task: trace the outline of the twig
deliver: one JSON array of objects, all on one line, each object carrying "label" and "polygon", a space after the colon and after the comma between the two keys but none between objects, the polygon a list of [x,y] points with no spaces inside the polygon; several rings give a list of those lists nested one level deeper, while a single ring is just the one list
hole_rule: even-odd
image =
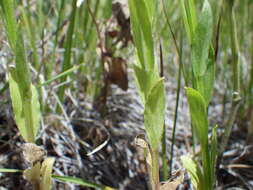
[{"label": "twig", "polygon": [[[166,128],[165,121],[164,119],[163,131],[161,143],[162,143],[162,161],[163,177],[163,181],[166,181],[168,178],[168,168],[166,156],[167,149],[166,138],[167,134],[166,136],[166,130],[167,132]],[[164,75],[164,70],[163,55],[163,51],[161,41],[159,46],[160,54],[160,77],[163,77]]]},{"label": "twig", "polygon": [[178,75],[177,82],[177,90],[176,101],[175,112],[173,125],[172,138],[171,148],[170,155],[170,169],[169,174],[171,178],[172,172],[173,163],[174,151],[175,137],[177,122],[177,118],[179,102],[180,94],[181,80],[181,76],[182,62],[183,64],[182,57],[182,47],[183,41],[181,37],[180,46],[179,59],[180,59]]}]

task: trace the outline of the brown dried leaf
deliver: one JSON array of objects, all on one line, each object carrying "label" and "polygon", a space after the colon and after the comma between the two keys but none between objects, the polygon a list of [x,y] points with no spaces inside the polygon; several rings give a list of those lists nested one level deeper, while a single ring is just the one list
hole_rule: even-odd
[{"label": "brown dried leaf", "polygon": [[112,58],[112,60],[110,64],[109,65],[109,79],[111,82],[111,83],[115,84],[123,90],[126,91],[128,88],[128,82],[127,69],[127,65],[125,61],[125,60],[120,57],[115,57],[117,58]]},{"label": "brown dried leaf", "polygon": [[152,165],[152,159],[150,150],[148,142],[147,142],[144,134],[139,134],[141,135],[137,135],[135,138],[135,144],[143,149],[145,149],[143,150],[147,153],[144,154],[145,159],[146,157],[146,162],[150,168]]},{"label": "brown dried leaf", "polygon": [[36,145],[37,144],[29,143],[25,143],[24,145],[23,143],[22,152],[23,150],[23,155],[26,161],[30,163],[32,165],[33,165],[38,162],[42,161],[43,158],[46,154],[45,150],[41,147]]},{"label": "brown dried leaf", "polygon": [[181,171],[180,170],[178,174],[175,175],[178,175],[173,181],[169,180],[162,184],[160,190],[176,190],[179,185],[183,183],[184,179],[184,173]]},{"label": "brown dried leaf", "polygon": [[110,31],[108,31],[108,35],[112,38],[113,38],[117,37],[118,33],[118,31],[114,30]]},{"label": "brown dried leaf", "polygon": [[148,143],[146,142],[145,135],[143,134],[139,134],[141,135],[137,135],[135,138],[135,143],[136,145],[141,147],[142,148],[148,148]]}]

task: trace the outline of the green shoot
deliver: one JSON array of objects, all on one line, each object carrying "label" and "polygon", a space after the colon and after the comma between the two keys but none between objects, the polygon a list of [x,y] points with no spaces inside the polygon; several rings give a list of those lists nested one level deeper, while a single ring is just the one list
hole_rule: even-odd
[{"label": "green shoot", "polygon": [[[71,15],[70,22],[67,34],[67,37],[65,42],[65,46],[64,61],[62,65],[62,72],[63,72],[71,68],[71,57],[72,47],[73,35],[75,26],[76,10],[77,9],[76,4],[77,0],[73,0],[72,5],[72,10]],[[60,101],[63,101],[65,89],[65,86],[61,86],[59,90],[58,94]],[[61,78],[61,83],[65,82],[67,78],[67,76],[66,75]],[[61,109],[60,109],[59,105],[57,108],[57,112],[59,113]]]},{"label": "green shoot", "polygon": [[163,79],[159,79],[159,75],[157,67],[155,63],[154,54],[154,47],[152,33],[152,27],[154,8],[154,1],[147,1],[141,0],[137,2],[136,0],[129,0],[130,15],[132,30],[138,58],[137,60],[138,64],[134,65],[135,75],[137,84],[142,101],[144,105],[144,123],[146,131],[151,148],[151,164],[150,169],[151,185],[153,190],[159,190],[160,186],[159,171],[159,164],[158,160],[159,154],[159,146],[162,136],[164,123],[165,105],[165,90],[164,86]]}]

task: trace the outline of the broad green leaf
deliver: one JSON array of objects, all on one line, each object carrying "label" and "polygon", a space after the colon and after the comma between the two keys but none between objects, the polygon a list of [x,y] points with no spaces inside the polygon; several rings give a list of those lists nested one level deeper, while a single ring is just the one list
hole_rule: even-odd
[{"label": "broad green leaf", "polygon": [[198,91],[191,88],[186,88],[186,95],[187,95],[190,112],[192,123],[197,135],[198,140],[199,139],[202,146],[204,148],[208,141],[208,123],[206,109],[207,111],[207,106],[204,99],[200,93]]},{"label": "broad green leaf", "polygon": [[137,54],[141,64],[142,69],[143,68],[145,68],[144,54],[143,39],[141,28],[139,25],[139,22],[137,14],[137,10],[136,10],[134,2],[136,0],[129,0],[129,6],[131,22],[131,27],[133,35],[134,42],[136,47]]},{"label": "broad green leaf", "polygon": [[203,177],[201,173],[199,168],[198,167],[197,163],[188,156],[181,156],[181,160],[183,165],[189,173],[192,183],[196,190],[200,190],[200,188],[198,188],[202,185],[200,184]]},{"label": "broad green leaf", "polygon": [[40,171],[40,173],[42,177],[40,183],[40,189],[43,190],[51,190],[51,186],[52,182],[51,178],[53,167],[53,163],[54,165],[55,159],[53,158],[47,158],[47,159],[43,161]]},{"label": "broad green leaf", "polygon": [[156,76],[154,72],[149,72],[143,69],[136,65],[134,65],[135,76],[137,87],[138,85],[139,93],[140,95],[143,103],[145,106],[146,99],[147,101],[148,94],[153,84],[156,79]]},{"label": "broad green leaf", "polygon": [[17,26],[15,16],[14,5],[14,1],[10,0],[2,0],[0,5],[1,5],[3,11],[3,15],[5,23],[7,34],[9,41],[11,47],[15,56],[15,69],[10,67],[9,72],[9,81],[10,91],[14,113],[17,124],[21,134],[26,141],[30,142],[34,142],[39,125],[39,113],[40,115],[37,93],[34,87],[32,86],[29,68],[26,58],[26,55],[22,33],[22,29],[20,26],[17,31]]},{"label": "broad green leaf", "polygon": [[201,94],[205,99],[207,106],[211,100],[212,96],[214,83],[215,77],[215,70],[216,68],[214,58],[215,57],[211,56],[210,57],[208,60],[207,68],[205,74],[205,75],[194,78],[195,79],[196,87],[196,88]]},{"label": "broad green leaf", "polygon": [[147,134],[150,141],[151,146],[153,150],[157,150],[159,146],[159,142],[160,142],[163,131],[164,120],[165,110],[165,92],[164,83],[163,85],[164,80],[160,78],[155,84],[150,91],[147,100],[145,104],[144,117],[144,122]]},{"label": "broad green leaf", "polygon": [[211,165],[210,154],[209,144],[207,143],[201,146],[201,152],[202,166],[204,179],[203,177],[203,183],[206,187],[205,189],[209,190],[213,189],[211,188],[212,186],[212,180],[211,171],[213,166]]},{"label": "broad green leaf", "polygon": [[15,58],[16,66],[16,74],[18,78],[17,82],[18,82],[20,93],[23,95],[21,96],[26,96],[27,99],[31,98],[30,88],[31,82],[31,78],[28,64],[26,59],[26,55],[25,51],[24,42],[22,34],[21,28],[19,28],[18,36],[16,46]]},{"label": "broad green leaf", "polygon": [[[34,85],[31,85],[32,98],[31,99],[31,106],[32,114],[31,112],[32,121],[33,125],[32,128],[34,135],[34,137],[35,139],[38,132],[40,125],[40,116],[41,118],[40,104],[37,91]],[[32,129],[27,129],[30,130]]]},{"label": "broad green leaf", "polygon": [[[26,27],[26,31],[28,35],[28,39],[30,39],[30,45],[32,49],[33,53],[33,65],[38,72],[39,66],[39,59],[38,50],[36,44],[36,35],[38,32],[36,27],[38,23],[34,24],[35,22],[30,14],[25,11],[25,7],[23,7],[21,8],[22,18],[22,22],[25,29]],[[41,0],[37,1],[40,2],[40,1]]]},{"label": "broad green leaf", "polygon": [[6,30],[7,35],[9,42],[10,45],[13,50],[14,51],[15,51],[16,41],[17,35],[16,37],[17,31],[17,27],[14,9],[14,0],[1,0],[0,3],[1,6],[3,11],[3,18]]},{"label": "broad green leaf", "polygon": [[204,3],[201,14],[200,14],[198,23],[194,33],[193,41],[192,42],[191,57],[191,61],[193,68],[194,76],[197,77],[202,76],[205,74],[208,62],[207,60],[208,58],[209,48],[211,44],[212,35],[213,31],[212,29],[213,23],[211,7],[210,6],[208,0],[205,0]]},{"label": "broad green leaf", "polygon": [[88,181],[83,179],[72,177],[66,176],[62,176],[52,175],[53,178],[59,180],[59,181],[68,182],[83,186],[85,187],[98,188],[105,190],[114,190],[116,189],[107,186],[101,185],[94,183]]},{"label": "broad green leaf", "polygon": [[190,27],[193,34],[194,32],[197,24],[196,11],[195,4],[194,0],[190,0],[188,1],[189,7],[189,19]]},{"label": "broad green leaf", "polygon": [[14,113],[15,120],[22,137],[23,137],[25,141],[29,141],[29,136],[33,136],[30,131],[26,130],[25,119],[25,115],[24,117],[22,98],[19,89],[18,84],[16,81],[18,80],[16,74],[16,70],[13,68],[11,68],[9,74],[9,80],[10,94],[12,102],[12,105]]},{"label": "broad green leaf", "polygon": [[109,19],[111,17],[112,13],[112,0],[108,0],[101,3],[103,3],[102,7],[103,5],[103,18],[105,19]]},{"label": "broad green leaf", "polygon": [[[27,143],[28,142],[34,142],[39,127],[40,117],[40,107],[38,99],[37,92],[34,86],[32,84],[31,87],[29,90],[31,90],[31,99],[27,101],[31,101],[29,107],[25,107],[24,97],[22,95],[20,91],[19,83],[16,81],[19,81],[17,76],[16,71],[13,67],[9,73],[9,82],[10,92],[12,103],[15,118],[16,122],[17,125],[21,135]],[[26,119],[29,117],[32,121],[32,126],[26,124]],[[26,108],[26,111],[31,109],[31,113],[28,115],[26,114],[25,110]]]},{"label": "broad green leaf", "polygon": [[133,36],[138,55],[142,68],[144,68],[147,70],[151,71],[155,71],[156,70],[154,62],[153,42],[152,33],[151,20],[150,22],[148,11],[146,4],[144,0],[129,0],[129,6],[131,22],[131,27],[133,32]]},{"label": "broad green leaf", "polygon": [[152,24],[153,22],[154,17],[156,13],[155,12],[157,4],[156,6],[156,0],[144,0],[145,3],[147,8],[147,12],[149,16],[150,23]]},{"label": "broad green leaf", "polygon": [[184,0],[180,0],[180,5],[181,13],[183,21],[187,36],[188,40],[191,45],[192,42],[192,36],[190,26],[189,24],[187,15],[185,6],[185,2]]},{"label": "broad green leaf", "polygon": [[31,84],[30,90],[31,92],[31,98],[29,99],[25,96],[26,97],[22,97],[23,108],[23,112],[25,117],[25,127],[28,132],[31,133],[31,136],[28,136],[28,142],[30,142],[34,143],[36,138],[37,133],[39,128],[40,122],[40,104],[39,102],[36,88]]}]

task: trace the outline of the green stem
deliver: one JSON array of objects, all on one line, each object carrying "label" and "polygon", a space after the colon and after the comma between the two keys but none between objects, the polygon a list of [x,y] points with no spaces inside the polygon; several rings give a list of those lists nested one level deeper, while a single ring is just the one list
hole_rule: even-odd
[{"label": "green stem", "polygon": [[[166,132],[166,127],[165,122],[164,120],[163,131],[161,143],[162,145],[162,170],[163,176],[162,180],[165,181],[167,180],[169,176],[168,175],[168,167],[166,155],[167,150],[166,135],[167,137]],[[164,77],[164,72],[163,55],[163,51],[161,41],[160,44],[160,77]]]},{"label": "green stem", "polygon": [[[224,151],[227,145],[229,139],[233,124],[235,120],[238,109],[240,105],[240,87],[239,66],[239,50],[237,36],[236,22],[235,18],[234,7],[234,0],[231,1],[227,1],[228,5],[228,9],[229,13],[228,17],[229,21],[229,25],[231,33],[230,32],[231,42],[232,57],[233,77],[233,97],[231,111],[229,115],[229,117],[225,124],[225,132],[223,136],[220,148],[220,154],[218,159],[220,162],[222,154]],[[219,163],[217,162],[217,164],[221,164]]]},{"label": "green stem", "polygon": [[[250,78],[248,88],[248,102],[251,106],[252,104],[252,97],[251,95],[253,91],[253,45],[251,48],[251,53],[252,51],[251,56],[251,63],[250,74]],[[252,32],[251,39],[252,44],[251,42],[252,45],[253,43],[253,34]]]},{"label": "green stem", "polygon": [[234,92],[235,92],[239,93],[240,89],[240,85],[239,68],[239,49],[238,45],[237,32],[235,16],[233,3],[232,4],[229,8],[230,13],[229,20],[229,25],[231,33],[231,42],[232,58],[233,76],[233,87]]},{"label": "green stem", "polygon": [[54,44],[53,53],[53,58],[49,64],[46,68],[45,70],[46,72],[46,79],[50,79],[51,77],[51,76],[53,69],[54,63],[56,63],[57,62],[56,57],[56,51],[58,42],[60,27],[61,29],[61,24],[63,19],[63,15],[64,11],[65,3],[66,0],[62,0],[61,2],[60,9],[57,21],[57,26],[55,34]]},{"label": "green stem", "polygon": [[220,149],[220,154],[222,154],[225,150],[226,146],[227,146],[230,135],[232,128],[237,112],[240,105],[240,101],[233,101],[231,109],[233,111],[231,111],[227,120],[225,123],[225,133],[223,135],[221,145],[219,151]]},{"label": "green stem", "polygon": [[167,150],[166,137],[166,127],[164,122],[163,132],[162,139],[162,170],[163,176],[162,180],[165,181],[167,180],[169,176],[168,175],[168,167],[166,155]]},{"label": "green stem", "polygon": [[[67,38],[65,42],[65,46],[64,59],[62,66],[62,72],[66,71],[66,70],[70,69],[71,65],[71,54],[72,44],[74,32],[75,23],[76,11],[76,4],[77,0],[73,0],[72,3],[72,10],[70,19],[70,23],[67,34]],[[66,86],[62,86],[59,88],[58,97],[59,95],[59,100],[62,101],[64,97],[65,87]],[[67,78],[67,76],[63,76],[61,80],[61,83],[65,82]],[[58,114],[59,113],[61,112],[60,106],[58,105],[56,110]]]},{"label": "green stem", "polygon": [[159,153],[158,149],[154,149],[154,151],[153,149],[151,153],[152,155],[152,160],[151,173],[151,177],[152,183],[151,181],[152,189],[153,190],[158,190],[160,189],[159,178]]},{"label": "green stem", "polygon": [[177,82],[177,90],[176,101],[175,112],[173,126],[172,137],[172,141],[170,153],[170,170],[169,175],[171,178],[172,172],[173,163],[174,151],[175,137],[177,122],[178,108],[179,104],[180,92],[181,82],[182,64],[183,66],[182,51],[183,39],[181,35],[180,45],[179,56],[180,62],[179,60],[179,68]]},{"label": "green stem", "polygon": [[[211,165],[210,154],[209,150],[210,151],[208,143],[208,141],[207,139],[206,144],[201,146],[202,154],[203,169],[204,173],[204,177],[205,183],[204,181],[205,187],[205,189],[208,190],[213,190],[213,186],[215,179],[213,179],[212,172],[210,171],[212,171],[211,167],[215,167],[215,165]],[[208,137],[206,138],[208,139]]]}]

